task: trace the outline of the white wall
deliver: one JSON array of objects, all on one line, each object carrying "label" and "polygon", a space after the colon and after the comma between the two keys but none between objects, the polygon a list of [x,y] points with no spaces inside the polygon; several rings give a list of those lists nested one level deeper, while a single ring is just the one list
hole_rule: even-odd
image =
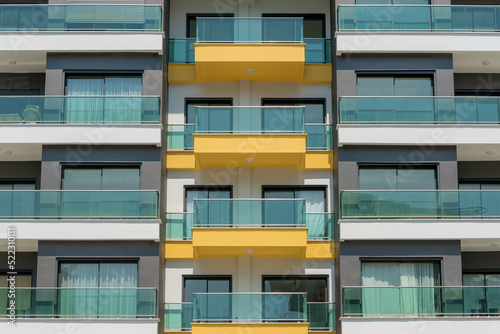
[{"label": "white wall", "polygon": [[358,334],[362,333],[379,334],[441,334],[445,333],[464,334],[476,333],[485,334],[498,334],[500,326],[500,318],[475,317],[473,318],[452,318],[445,319],[441,318],[429,319],[418,319],[414,318],[408,319],[357,319],[342,318],[342,334]]},{"label": "white wall", "polygon": [[333,291],[333,260],[302,260],[298,258],[262,258],[240,257],[238,258],[202,258],[198,260],[170,260],[166,261],[166,286],[165,293],[166,303],[178,303],[182,301],[182,279],[183,275],[232,275],[232,292],[262,292],[262,275],[323,275],[329,277],[328,282],[329,292],[328,297],[330,302],[334,300]]},{"label": "white wall", "polygon": [[107,334],[111,333],[130,334],[134,334],[138,333],[145,334],[157,334],[158,330],[158,321],[156,320],[122,320],[105,321],[93,320],[72,320],[68,321],[56,319],[17,319],[14,326],[8,325],[7,320],[2,319],[0,322],[0,333],[9,334],[31,334],[35,333],[52,334]]},{"label": "white wall", "polygon": [[177,84],[169,86],[168,119],[168,124],[181,124],[185,123],[184,119],[185,101],[186,98],[233,98],[233,106],[260,106],[263,98],[322,98],[326,99],[327,123],[331,123],[332,117],[331,104],[331,85],[303,85],[291,82],[252,82],[242,81],[240,82],[207,82],[200,84]]},{"label": "white wall", "polygon": [[221,0],[212,1],[193,0],[171,0],[170,27],[170,38],[186,38],[186,14],[191,13],[203,13],[216,14],[233,13],[235,17],[261,17],[263,13],[270,13],[274,14],[279,13],[320,14],[326,14],[325,26],[327,33],[326,38],[330,38],[329,30],[330,22],[330,0],[310,0],[306,1],[300,0]]},{"label": "white wall", "polygon": [[203,169],[199,171],[168,171],[167,176],[167,212],[176,213],[184,211],[184,185],[233,185],[233,198],[262,198],[262,185],[323,185],[327,186],[327,195],[328,211],[332,212],[332,200],[331,195],[332,193],[333,171],[301,171],[297,169],[257,169],[245,167],[236,169]]}]

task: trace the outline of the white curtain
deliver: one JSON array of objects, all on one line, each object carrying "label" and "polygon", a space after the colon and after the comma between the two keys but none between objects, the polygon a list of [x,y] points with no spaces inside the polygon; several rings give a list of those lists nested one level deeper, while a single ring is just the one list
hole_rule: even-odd
[{"label": "white curtain", "polygon": [[[142,101],[140,97],[142,92],[142,79],[139,77],[109,77],[105,79],[105,95],[108,96],[105,100],[104,122],[123,122],[140,123],[141,119],[141,107]],[[118,98],[114,98],[110,96],[121,96]]]},{"label": "white curtain", "polygon": [[328,227],[328,222],[327,215],[321,213],[326,211],[325,208],[325,192],[322,190],[306,190],[302,191],[296,191],[295,198],[304,198],[306,201],[306,224],[308,228],[308,238],[322,238],[327,237]]},{"label": "white curtain", "polygon": [[[67,315],[74,315],[97,316],[98,312],[98,296],[97,289],[88,289],[98,287],[98,264],[94,263],[62,263],[60,269],[60,286],[61,288],[59,296],[59,311],[62,316]],[[65,288],[81,288],[79,289],[63,289]]]},{"label": "white curtain", "polygon": [[115,317],[118,315],[135,317],[137,310],[137,297],[138,291],[135,289],[104,289],[107,288],[137,288],[137,263],[101,263],[100,268],[99,285],[101,288],[99,291],[99,314],[106,316]]},{"label": "white curtain", "polygon": [[[98,97],[103,95],[104,91],[104,78],[80,77],[77,78],[69,78],[67,81],[67,93],[66,118],[67,122],[83,123],[92,122],[98,122],[103,120],[103,99]],[[86,96],[84,97],[77,97],[79,96]],[[89,98],[91,96],[94,98]]]},{"label": "white curtain", "polygon": [[400,315],[406,316],[411,315],[427,315],[435,313],[434,289],[430,288],[417,288],[420,287],[431,287],[435,285],[435,275],[434,264],[429,262],[402,263],[378,262],[366,262],[362,264],[362,287],[374,287],[364,289],[362,298],[363,312],[366,316],[387,315],[397,316]]}]

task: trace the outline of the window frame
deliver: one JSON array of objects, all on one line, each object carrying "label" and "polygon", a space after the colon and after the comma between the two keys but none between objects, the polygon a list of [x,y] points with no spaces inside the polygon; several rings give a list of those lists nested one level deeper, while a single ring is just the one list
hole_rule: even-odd
[{"label": "window frame", "polygon": [[194,37],[190,37],[190,19],[195,19],[195,23],[197,17],[203,18],[208,17],[221,17],[219,18],[226,17],[235,17],[235,13],[187,13],[186,16],[186,33],[185,35],[187,39],[192,38],[196,39],[196,32],[195,30],[195,35]]},{"label": "window frame", "polygon": [[196,98],[186,97],[184,100],[184,123],[187,124],[195,124],[193,123],[188,123],[188,106],[191,104],[217,103],[223,104],[225,103],[229,103],[228,107],[232,107],[233,105],[233,98],[231,97],[225,97],[217,98],[219,97],[200,98],[194,97]]},{"label": "window frame", "polygon": [[[355,71],[356,81],[356,95],[360,97],[358,88],[359,86],[358,81],[360,77],[385,77],[390,78],[392,77],[395,82],[395,78],[429,78],[431,81],[432,89],[432,93],[431,97],[437,96],[436,91],[436,84],[435,86],[436,79],[436,75],[435,71]],[[393,81],[393,89],[394,95],[390,96],[399,96],[395,94],[395,85]]]},{"label": "window frame", "polygon": [[208,282],[210,280],[228,280],[229,284],[229,293],[232,293],[233,289],[232,279],[232,275],[182,275],[182,300],[184,303],[186,299],[185,296],[185,285],[186,279],[200,280],[204,280]]},{"label": "window frame", "polygon": [[[144,89],[144,71],[139,70],[123,71],[114,71],[93,71],[89,72],[79,71],[64,71],[64,96],[67,96],[68,92],[67,85],[68,80],[76,77],[85,77],[102,78],[104,81],[106,77],[132,77],[141,79],[141,95]],[[108,95],[104,95],[105,89],[105,82],[103,85],[103,97]]]},{"label": "window frame", "polygon": [[[308,124],[327,124],[327,117],[326,98],[261,98],[261,105],[265,107],[266,106],[280,106],[282,102],[283,105],[290,104],[317,104],[323,106],[323,123],[305,123]],[[271,104],[265,104],[269,102]]]},{"label": "window frame", "polygon": [[102,189],[102,169],[137,169],[139,172],[139,190],[141,189],[142,179],[142,163],[138,162],[139,163],[126,163],[122,164],[118,163],[101,163],[97,164],[93,163],[73,164],[69,163],[70,164],[61,163],[61,179],[60,186],[61,190],[64,190],[64,180],[65,170],[70,169],[101,169],[101,191]]},{"label": "window frame", "polygon": [[266,198],[265,195],[266,190],[277,191],[294,191],[294,199],[297,198],[295,193],[296,191],[319,190],[323,190],[324,192],[325,213],[329,212],[329,208],[330,206],[328,202],[328,194],[327,196],[328,186],[326,185],[296,185],[298,186],[292,185],[261,185],[261,191],[262,199]]},{"label": "window frame", "polygon": [[183,193],[184,191],[183,202],[184,212],[187,212],[187,194],[190,189],[197,191],[209,191],[209,192],[213,190],[229,190],[229,195],[230,195],[229,199],[233,199],[233,186],[231,185],[224,186],[210,185],[184,185],[184,188]]},{"label": "window frame", "polygon": [[[262,13],[262,18],[269,17],[276,17],[291,18],[298,17],[296,18],[311,19],[317,19],[321,20],[322,24],[322,37],[317,37],[325,39],[326,37],[326,14],[322,13],[268,13]],[[308,39],[308,36],[303,38]]]},{"label": "window frame", "polygon": [[[388,163],[357,163],[358,171],[358,190],[360,187],[359,178],[361,169],[386,169],[393,168],[397,170],[406,168],[407,170],[414,169],[434,169],[435,174],[436,186],[434,190],[440,190],[439,177],[439,163],[434,163],[430,163],[408,164],[402,164],[394,163],[395,164]],[[375,191],[377,189],[369,189]],[[397,190],[397,188],[393,190]]]},{"label": "window frame", "polygon": [[296,291],[296,280],[319,279],[324,279],[325,283],[325,299],[324,303],[329,303],[329,289],[330,291],[329,283],[330,275],[321,275],[323,274],[315,275],[306,274],[304,275],[262,275],[261,279],[262,283],[261,290],[262,288],[262,292],[265,292],[265,283],[266,279],[287,280],[294,280],[294,292],[302,292],[300,291]]}]

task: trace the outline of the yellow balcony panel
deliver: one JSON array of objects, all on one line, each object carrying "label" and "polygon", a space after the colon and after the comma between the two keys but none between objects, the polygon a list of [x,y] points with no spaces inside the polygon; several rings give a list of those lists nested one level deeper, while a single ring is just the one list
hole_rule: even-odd
[{"label": "yellow balcony panel", "polygon": [[165,244],[165,257],[167,260],[190,259],[197,259],[194,253],[192,241],[175,241],[167,240]]},{"label": "yellow balcony panel", "polygon": [[192,323],[192,334],[240,334],[244,333],[261,334],[307,334],[309,325],[308,323],[257,323],[253,324],[245,323]]},{"label": "yellow balcony panel", "polygon": [[304,73],[303,78],[301,81],[302,84],[332,84],[332,68],[331,64],[306,64],[304,69]]},{"label": "yellow balcony panel", "polygon": [[195,64],[168,64],[168,82],[171,84],[186,84],[201,83],[201,80],[196,69]]},{"label": "yellow balcony panel", "polygon": [[[198,75],[202,82],[209,81],[237,81],[241,80],[262,81],[271,81],[275,82],[284,81],[300,82],[303,78],[305,63],[305,44],[194,44],[195,56],[195,62]],[[246,70],[254,70],[250,75]]]},{"label": "yellow balcony panel", "polygon": [[333,241],[308,241],[304,259],[335,259],[334,243]]},{"label": "yellow balcony panel", "polygon": [[[307,228],[192,228],[193,240],[193,245],[195,254],[200,257],[234,257],[241,256],[264,257],[302,257],[305,255],[307,243]],[[246,250],[253,250],[253,254],[248,254]]]},{"label": "yellow balcony panel", "polygon": [[168,151],[167,154],[166,164],[168,170],[199,170],[199,166],[196,160],[195,155],[193,151]]},{"label": "yellow balcony panel", "polygon": [[333,170],[333,151],[308,151],[305,155],[305,159],[304,170]]},{"label": "yellow balcony panel", "polygon": [[[194,152],[201,168],[226,168],[230,167],[277,168],[300,168],[304,165],[304,161],[306,152],[306,134],[275,134],[271,135],[265,134],[260,135],[240,134],[194,134]],[[251,163],[246,160],[250,158],[254,160]]]}]

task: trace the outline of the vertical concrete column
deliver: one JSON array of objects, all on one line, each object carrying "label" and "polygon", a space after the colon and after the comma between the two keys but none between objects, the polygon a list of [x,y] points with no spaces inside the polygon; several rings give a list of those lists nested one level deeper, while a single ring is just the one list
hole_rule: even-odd
[{"label": "vertical concrete column", "polygon": [[[233,115],[234,119],[233,118],[234,125],[242,129],[249,129],[254,127],[255,122],[259,122],[260,125],[260,114],[252,111],[254,110],[246,110],[244,111],[236,109]],[[251,84],[249,80],[241,80],[239,83],[239,106],[251,106]]]},{"label": "vertical concrete column", "polygon": [[[235,216],[237,225],[249,225],[255,223],[258,218],[260,214],[260,209],[259,202],[253,201],[243,200],[245,201],[237,201],[233,207],[233,213]],[[251,167],[238,167],[238,187],[237,198],[243,199],[247,199],[251,198]]]}]

